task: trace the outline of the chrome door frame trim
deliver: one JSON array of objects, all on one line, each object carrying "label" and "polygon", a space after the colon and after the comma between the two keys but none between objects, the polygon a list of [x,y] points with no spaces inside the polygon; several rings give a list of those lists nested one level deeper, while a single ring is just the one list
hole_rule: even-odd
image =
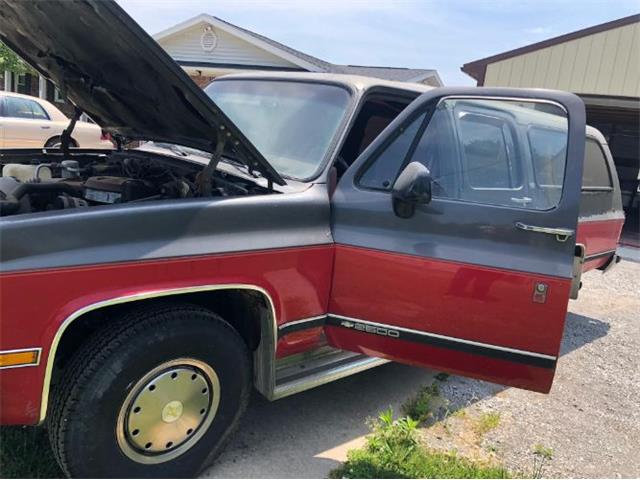
[{"label": "chrome door frame trim", "polygon": [[251,290],[260,293],[268,300],[271,319],[261,319],[261,338],[260,343],[254,354],[254,384],[262,394],[271,396],[275,385],[275,352],[278,339],[277,321],[275,307],[271,296],[264,288],[250,284],[215,284],[155,290],[129,295],[115,297],[88,305],[75,311],[64,320],[56,332],[49,348],[41,397],[39,424],[43,423],[46,417],[49,399],[51,380],[55,358],[60,341],[64,333],[72,322],[89,312],[110,306],[154,298],[191,293],[224,290]]}]

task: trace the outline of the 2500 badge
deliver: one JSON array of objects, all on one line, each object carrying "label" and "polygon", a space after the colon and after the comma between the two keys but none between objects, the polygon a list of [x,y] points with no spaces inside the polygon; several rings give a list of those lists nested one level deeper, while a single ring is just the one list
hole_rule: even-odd
[{"label": "2500 badge", "polygon": [[352,329],[368,333],[384,336],[395,338],[400,338],[400,332],[396,330],[366,324],[347,320],[342,320],[339,324],[343,327]]}]

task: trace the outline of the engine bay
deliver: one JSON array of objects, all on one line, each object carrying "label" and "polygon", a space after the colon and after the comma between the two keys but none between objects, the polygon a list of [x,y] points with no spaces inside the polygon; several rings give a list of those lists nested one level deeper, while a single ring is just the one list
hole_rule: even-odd
[{"label": "engine bay", "polygon": [[155,200],[257,195],[271,193],[272,189],[266,188],[251,180],[251,171],[244,175],[233,175],[223,170],[216,170],[211,178],[211,185],[203,195],[201,175],[206,166],[198,163],[176,160],[142,151],[127,150],[96,154],[75,153],[70,155],[37,153],[32,155],[22,153],[14,155],[3,155],[0,182],[0,216],[56,210],[80,209],[98,206],[151,201]]}]

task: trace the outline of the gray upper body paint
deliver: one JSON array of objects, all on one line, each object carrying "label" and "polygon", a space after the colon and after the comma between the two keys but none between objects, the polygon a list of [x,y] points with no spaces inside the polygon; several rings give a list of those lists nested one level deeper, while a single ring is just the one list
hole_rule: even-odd
[{"label": "gray upper body paint", "polygon": [[[368,92],[384,90],[417,94],[430,87],[346,75],[300,74],[285,74],[234,75],[239,80],[250,78],[270,80],[334,83],[344,86],[352,93],[352,100],[342,126],[332,143],[318,177],[308,182],[289,180],[287,185],[277,187],[278,193],[240,197],[165,200],[94,207],[82,209],[33,213],[0,218],[0,272],[77,266],[139,260],[327,244],[333,242],[330,227],[330,203],[326,183],[327,174]],[[155,155],[167,155],[168,151],[149,144],[136,149]],[[178,160],[205,166],[209,159],[192,155]],[[240,173],[221,162],[218,169],[234,175]],[[268,186],[266,178],[244,177],[264,187]],[[12,161],[13,152],[0,152],[0,160]],[[59,161],[60,154],[50,153],[51,161]],[[20,151],[20,157],[28,156],[28,152]],[[34,149],[33,156],[43,154]]]},{"label": "gray upper body paint", "polygon": [[333,198],[332,213],[332,232],[337,243],[418,256],[568,278],[572,277],[575,235],[565,242],[558,242],[552,235],[532,234],[515,228],[515,222],[550,227],[565,227],[575,231],[577,227],[584,151],[585,125],[585,104],[576,96],[565,92],[498,88],[450,88],[437,88],[425,93],[391,123],[384,132],[397,131],[421,115],[443,97],[472,96],[503,98],[545,99],[561,105],[570,114],[566,177],[573,183],[565,187],[559,206],[549,211],[480,204],[434,197],[428,205],[418,205],[415,216],[407,219],[400,218],[393,213],[390,192],[372,191],[357,185],[357,177],[369,160],[384,149],[392,137],[382,134],[363,152],[341,180]]},{"label": "gray upper body paint", "polygon": [[46,212],[5,218],[0,223],[0,271],[7,272],[11,271],[107,263],[160,258],[200,255],[326,244],[332,242],[329,226],[329,203],[325,185],[313,185],[301,192],[244,197],[171,200],[80,209],[73,211]]}]

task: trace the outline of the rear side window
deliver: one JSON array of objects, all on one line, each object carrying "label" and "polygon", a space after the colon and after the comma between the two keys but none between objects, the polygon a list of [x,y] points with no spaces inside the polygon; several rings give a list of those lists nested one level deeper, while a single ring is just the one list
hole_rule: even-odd
[{"label": "rear side window", "polygon": [[565,164],[566,148],[566,131],[544,128],[535,126],[530,128],[528,132],[528,139],[530,147],[532,161],[536,182],[539,187],[555,187],[560,188],[563,184]]},{"label": "rear side window", "polygon": [[29,119],[48,120],[48,116],[42,107],[37,102],[27,99],[12,97],[9,96],[5,97],[4,116],[7,117]]},{"label": "rear side window", "polygon": [[591,188],[608,189],[612,188],[612,183],[611,178],[607,164],[606,158],[601,146],[593,139],[587,137],[585,147],[585,159],[583,173],[583,188]]},{"label": "rear side window", "polygon": [[521,179],[519,163],[514,161],[514,144],[512,131],[507,123],[500,118],[480,114],[468,113],[463,110],[458,115],[458,125],[459,137],[462,148],[464,164],[470,188],[483,189],[513,189],[521,186]]}]

